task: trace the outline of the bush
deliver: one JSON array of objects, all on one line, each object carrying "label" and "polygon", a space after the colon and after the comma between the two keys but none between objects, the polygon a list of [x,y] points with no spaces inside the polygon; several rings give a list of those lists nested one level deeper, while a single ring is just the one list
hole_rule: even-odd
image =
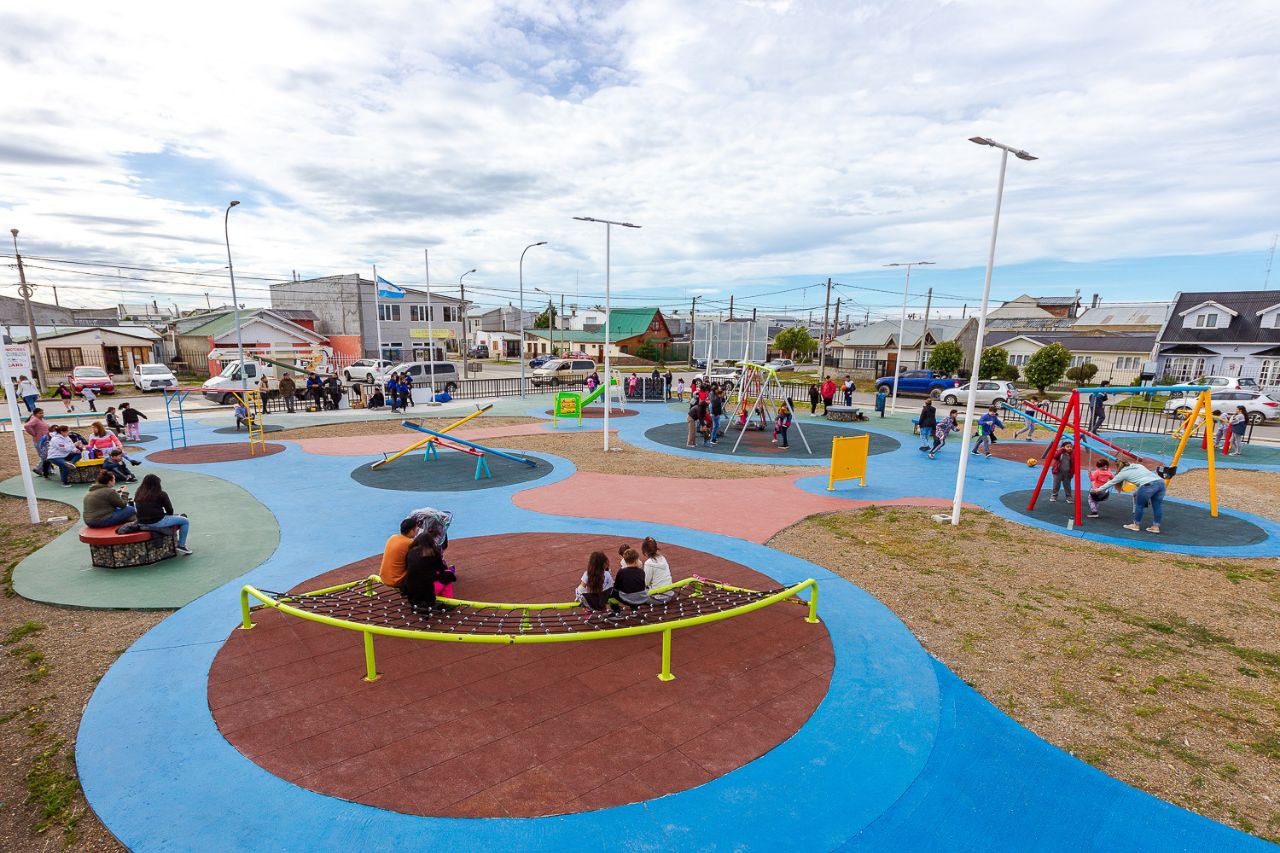
[{"label": "bush", "polygon": [[1008,365],[1009,353],[1001,346],[992,346],[984,349],[981,355],[978,367],[978,379],[999,379]]},{"label": "bush", "polygon": [[1025,369],[1025,380],[1042,394],[1047,387],[1061,380],[1070,362],[1072,354],[1066,347],[1059,343],[1054,343],[1042,348],[1031,356]]},{"label": "bush", "polygon": [[927,363],[927,368],[935,373],[944,376],[953,376],[961,367],[964,359],[963,350],[955,341],[942,341],[936,345],[930,354]]},{"label": "bush", "polygon": [[1097,374],[1098,370],[1097,365],[1090,363],[1084,363],[1077,366],[1069,368],[1065,374],[1066,378],[1073,382],[1078,386],[1084,385],[1088,382]]},{"label": "bush", "polygon": [[635,355],[636,357],[650,361],[656,361],[660,356],[660,350],[651,342],[645,341],[636,348]]},{"label": "bush", "polygon": [[1012,382],[1018,381],[1020,374],[1018,367],[1011,364],[1005,364],[998,377],[1000,380]]}]

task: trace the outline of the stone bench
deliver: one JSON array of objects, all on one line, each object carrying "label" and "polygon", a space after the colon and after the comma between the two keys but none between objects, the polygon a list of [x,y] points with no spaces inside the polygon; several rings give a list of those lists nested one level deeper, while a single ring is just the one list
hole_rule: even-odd
[{"label": "stone bench", "polygon": [[[74,469],[68,475],[68,482],[75,484],[91,484],[95,482],[98,475],[102,470],[104,459],[82,459],[74,463]],[[55,466],[54,472],[58,471]]]},{"label": "stone bench", "polygon": [[867,420],[868,416],[859,407],[840,405],[831,405],[826,408],[825,415],[826,419],[834,421],[860,421]]},{"label": "stone bench", "polygon": [[92,565],[104,568],[121,568],[148,565],[176,556],[177,529],[150,531],[145,530],[127,534],[117,534],[114,528],[94,528],[84,527],[79,532],[80,541],[89,545]]}]

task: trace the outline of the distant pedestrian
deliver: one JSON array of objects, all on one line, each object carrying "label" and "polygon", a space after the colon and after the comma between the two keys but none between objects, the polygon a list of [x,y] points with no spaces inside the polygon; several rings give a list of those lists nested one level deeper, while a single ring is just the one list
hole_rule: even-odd
[{"label": "distant pedestrian", "polygon": [[1037,415],[1038,399],[1034,396],[1029,398],[1024,402],[1023,406],[1024,426],[1014,436],[1015,440],[1022,438],[1031,439],[1034,435],[1036,425],[1033,419]]},{"label": "distant pedestrian", "polygon": [[808,394],[811,407],[811,415],[816,414],[817,407],[821,401],[820,391],[816,384],[810,384],[808,390]]},{"label": "distant pedestrian", "polygon": [[687,441],[686,446],[691,448],[696,446],[697,436],[702,427],[702,423],[706,416],[707,406],[694,394],[687,415]]},{"label": "distant pedestrian", "polygon": [[957,409],[952,409],[947,417],[936,425],[933,433],[934,437],[932,446],[928,448],[929,459],[935,458],[935,454],[943,447],[950,432],[955,431],[958,427],[958,413]]},{"label": "distant pedestrian", "polygon": [[[1105,404],[1109,396],[1100,390],[1091,393],[1089,398],[1090,420],[1089,432],[1097,433],[1106,419]],[[1100,383],[1100,388],[1105,388],[1111,385],[1109,381],[1105,380]]]},{"label": "distant pedestrian", "polygon": [[1230,447],[1229,456],[1241,456],[1248,419],[1245,407],[1237,405],[1237,410],[1230,418]]},{"label": "distant pedestrian", "polygon": [[837,390],[835,382],[828,376],[826,376],[820,388],[820,393],[823,405],[825,415],[832,404]]},{"label": "distant pedestrian", "polygon": [[295,413],[296,393],[296,385],[292,377],[287,374],[281,378],[279,385],[279,392],[284,401],[288,412]]},{"label": "distant pedestrian", "polygon": [[921,449],[926,451],[929,447],[937,424],[936,415],[936,410],[931,399],[926,399],[918,419],[918,430],[922,440]]},{"label": "distant pedestrian", "polygon": [[669,401],[673,386],[673,374],[669,368],[663,376],[664,401]]},{"label": "distant pedestrian", "polygon": [[140,419],[148,419],[146,415],[127,402],[123,402],[120,407],[120,415],[125,427],[126,438],[136,440],[140,439]]},{"label": "distant pedestrian", "polygon": [[59,383],[55,390],[55,394],[62,402],[66,412],[71,412],[75,411],[73,400],[73,393],[69,387],[64,383]]},{"label": "distant pedestrian", "polygon": [[680,377],[676,383],[677,397],[678,401],[683,402],[685,393],[685,381],[683,377]]},{"label": "distant pedestrian", "polygon": [[88,405],[89,411],[97,412],[95,403],[96,399],[96,393],[93,388],[86,386],[81,390],[81,395]]},{"label": "distant pedestrian", "polygon": [[35,383],[25,375],[19,377],[16,387],[16,396],[22,398],[29,414],[33,413],[36,408],[36,403],[39,397],[39,390]]},{"label": "distant pedestrian", "polygon": [[854,392],[856,389],[854,382],[850,376],[846,375],[842,384],[842,388],[845,406],[851,406]]},{"label": "distant pedestrian", "polygon": [[792,422],[792,417],[789,409],[784,405],[778,406],[778,413],[775,419],[774,430],[774,437],[770,443],[780,443],[781,448],[789,448],[787,432]]}]

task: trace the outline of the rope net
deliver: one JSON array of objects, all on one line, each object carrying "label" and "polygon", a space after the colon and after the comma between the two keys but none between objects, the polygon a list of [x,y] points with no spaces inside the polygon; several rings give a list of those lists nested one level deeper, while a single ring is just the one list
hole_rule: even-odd
[{"label": "rope net", "polygon": [[317,594],[293,594],[260,590],[263,594],[276,601],[313,614],[358,624],[417,631],[478,635],[545,635],[589,632],[665,623],[729,610],[764,599],[783,590],[755,591],[724,587],[704,580],[673,589],[670,600],[633,607],[622,603],[618,611],[594,611],[582,606],[567,608],[528,608],[510,609],[461,603],[450,609],[415,607],[397,589],[378,583],[371,584],[372,595],[368,594],[365,583],[342,590]]}]

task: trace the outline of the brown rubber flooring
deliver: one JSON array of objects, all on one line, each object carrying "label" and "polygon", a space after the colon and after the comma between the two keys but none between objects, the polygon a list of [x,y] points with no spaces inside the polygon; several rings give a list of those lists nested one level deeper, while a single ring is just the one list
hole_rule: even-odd
[{"label": "brown rubber flooring", "polygon": [[[597,406],[591,406],[583,410],[582,416],[584,420],[595,419],[603,419],[604,415],[604,408]],[[639,411],[631,409],[619,410],[616,409],[610,412],[610,418],[629,417],[637,415]],[[549,416],[554,414],[553,410],[549,409],[544,412]],[[577,419],[566,415],[566,419],[576,420]]]},{"label": "brown rubber flooring", "polygon": [[153,452],[147,457],[149,461],[171,464],[198,464],[233,461],[255,458],[282,452],[286,449],[284,445],[269,442],[262,446],[253,448],[255,452],[251,458],[249,442],[247,440],[240,442],[192,445],[182,448]]},{"label": "brown rubber flooring", "polygon": [[[805,623],[803,607],[783,602],[734,619],[674,632],[672,666],[676,681],[659,682],[661,635],[572,643],[502,646],[376,638],[380,680],[366,684],[360,634],[261,610],[252,631],[233,630],[210,670],[209,703],[220,731],[236,748],[269,772],[316,792],[409,814],[468,817],[529,816],[576,812],[635,802],[695,787],[761,756],[796,732],[825,696],[835,658],[825,626]],[[560,601],[569,600],[590,550],[601,549],[615,562],[621,537],[559,534],[515,534],[453,540],[447,558],[459,567],[458,597],[495,601]],[[703,552],[665,547],[676,580],[696,574],[756,589],[774,588],[778,584],[749,569]],[[379,559],[372,557],[299,584],[298,590],[313,589],[375,573]]]}]

